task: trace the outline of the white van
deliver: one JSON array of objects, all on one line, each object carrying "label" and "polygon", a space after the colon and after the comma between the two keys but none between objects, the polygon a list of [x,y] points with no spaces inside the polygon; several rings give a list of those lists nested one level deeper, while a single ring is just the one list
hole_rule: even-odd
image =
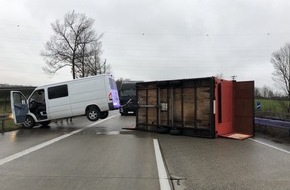
[{"label": "white van", "polygon": [[103,74],[84,78],[76,79],[69,81],[37,87],[27,99],[20,91],[11,91],[11,107],[15,124],[22,124],[26,127],[33,127],[37,122],[45,125],[49,124],[51,120],[55,120],[64,118],[68,118],[77,116],[86,115],[90,121],[95,121],[106,118],[109,110],[119,109],[120,105],[117,87],[114,79],[108,74]]}]

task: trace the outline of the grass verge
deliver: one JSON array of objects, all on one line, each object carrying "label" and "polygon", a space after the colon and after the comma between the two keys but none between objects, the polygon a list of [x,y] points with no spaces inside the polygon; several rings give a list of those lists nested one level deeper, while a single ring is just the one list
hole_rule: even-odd
[{"label": "grass verge", "polygon": [[3,122],[1,119],[0,124],[0,131],[1,133],[11,131],[16,130],[22,127],[18,125],[15,125],[14,121],[10,119],[9,120],[5,120],[3,132],[2,129],[2,122]]}]

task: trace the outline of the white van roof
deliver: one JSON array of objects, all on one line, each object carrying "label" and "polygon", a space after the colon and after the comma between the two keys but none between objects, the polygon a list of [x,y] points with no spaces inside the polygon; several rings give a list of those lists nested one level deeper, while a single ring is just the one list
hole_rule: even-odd
[{"label": "white van roof", "polygon": [[35,90],[42,88],[46,88],[52,86],[56,86],[60,85],[74,82],[78,81],[87,80],[94,78],[98,78],[106,76],[107,77],[112,78],[114,77],[110,74],[101,74],[97,75],[91,76],[80,78],[74,79],[66,81],[55,83],[48,84],[36,87]]}]

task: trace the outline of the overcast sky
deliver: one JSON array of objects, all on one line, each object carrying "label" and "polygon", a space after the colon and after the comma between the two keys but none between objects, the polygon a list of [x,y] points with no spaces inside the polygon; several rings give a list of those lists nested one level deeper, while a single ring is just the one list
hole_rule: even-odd
[{"label": "overcast sky", "polygon": [[274,68],[270,62],[271,54],[290,41],[290,0],[285,0],[82,0],[0,0],[1,4],[0,11],[0,83],[31,85],[40,85],[72,79],[69,67],[51,77],[45,74],[42,69],[45,64],[40,52],[53,33],[50,24],[63,17],[68,12],[74,10],[78,13],[84,13],[89,17],[95,19],[94,28],[98,33],[104,33],[103,42],[103,53],[101,58],[111,65],[113,76],[117,79],[122,78],[145,81],[207,77],[222,74],[225,79],[231,79],[231,76],[236,75],[238,81],[249,80],[254,80],[257,87],[265,85],[273,87],[272,73]]}]

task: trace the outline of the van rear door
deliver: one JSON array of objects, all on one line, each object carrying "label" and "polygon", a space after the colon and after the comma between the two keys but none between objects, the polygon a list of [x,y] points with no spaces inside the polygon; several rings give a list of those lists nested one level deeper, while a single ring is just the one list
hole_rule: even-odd
[{"label": "van rear door", "polygon": [[18,124],[23,123],[25,121],[27,113],[28,113],[28,109],[27,100],[26,98],[21,92],[17,91],[11,91],[10,95],[11,101],[11,108],[14,120],[15,123]]},{"label": "van rear door", "polygon": [[109,105],[109,109],[111,110],[118,109],[120,108],[120,104],[118,92],[117,87],[115,80],[109,77],[110,88],[109,99],[109,100],[113,102],[110,104]]}]

